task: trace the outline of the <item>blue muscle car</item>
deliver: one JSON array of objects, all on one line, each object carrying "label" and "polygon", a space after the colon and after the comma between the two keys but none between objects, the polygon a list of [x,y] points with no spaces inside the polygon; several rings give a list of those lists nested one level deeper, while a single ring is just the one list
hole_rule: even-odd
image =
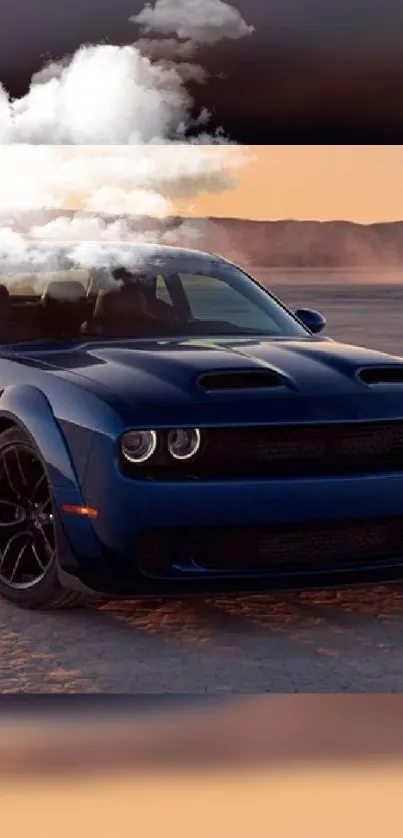
[{"label": "blue muscle car", "polygon": [[71,607],[88,598],[135,598],[242,592],[400,580],[403,576],[403,358],[338,343],[319,335],[326,323],[320,314],[306,309],[292,313],[255,280],[224,258],[192,250],[146,245],[121,245],[86,271],[74,261],[70,245],[57,244],[51,272],[41,250],[51,245],[37,245],[38,260],[1,268],[0,303],[0,594],[27,608]]}]

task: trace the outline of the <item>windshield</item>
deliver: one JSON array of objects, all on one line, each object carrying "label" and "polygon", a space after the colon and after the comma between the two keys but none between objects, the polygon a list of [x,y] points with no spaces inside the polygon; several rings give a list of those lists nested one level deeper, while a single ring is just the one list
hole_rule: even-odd
[{"label": "windshield", "polygon": [[240,269],[220,258],[186,253],[152,253],[139,259],[137,250],[127,247],[120,250],[121,260],[104,250],[107,257],[92,267],[61,251],[50,260],[8,263],[0,278],[1,302],[0,339],[3,344],[35,340],[60,340],[98,337],[128,339],[176,336],[200,337],[257,335],[272,338],[306,338],[310,334],[285,308]]}]

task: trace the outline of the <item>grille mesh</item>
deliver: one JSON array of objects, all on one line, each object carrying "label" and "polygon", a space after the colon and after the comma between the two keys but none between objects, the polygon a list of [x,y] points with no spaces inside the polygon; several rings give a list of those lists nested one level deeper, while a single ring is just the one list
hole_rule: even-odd
[{"label": "grille mesh", "polygon": [[162,570],[181,557],[192,561],[206,570],[273,571],[288,568],[302,569],[311,566],[319,571],[320,565],[333,564],[338,566],[348,563],[358,564],[379,559],[397,559],[403,555],[403,519],[380,519],[363,521],[347,521],[335,523],[316,523],[270,527],[199,528],[163,530],[144,533],[139,542],[137,552],[142,568],[146,572]]},{"label": "grille mesh", "polygon": [[340,425],[276,427],[242,429],[213,429],[208,432],[206,445],[194,469],[201,475],[205,472],[230,475],[260,472],[270,475],[298,476],[387,472],[403,469],[403,423],[358,423]]}]

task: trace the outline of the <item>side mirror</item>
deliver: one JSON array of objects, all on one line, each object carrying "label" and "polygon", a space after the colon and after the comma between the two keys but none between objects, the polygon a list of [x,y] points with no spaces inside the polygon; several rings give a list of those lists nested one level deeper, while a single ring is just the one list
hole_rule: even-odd
[{"label": "side mirror", "polygon": [[317,334],[324,330],[326,326],[326,319],[321,313],[314,310],[306,309],[298,309],[295,311],[295,315],[313,334]]}]

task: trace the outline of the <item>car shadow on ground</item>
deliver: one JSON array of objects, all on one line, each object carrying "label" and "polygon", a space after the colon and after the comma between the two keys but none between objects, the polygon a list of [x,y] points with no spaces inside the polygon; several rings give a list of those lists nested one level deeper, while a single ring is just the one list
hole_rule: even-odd
[{"label": "car shadow on ground", "polygon": [[[298,690],[310,688],[315,690],[328,689],[329,679],[335,678],[335,689],[348,689],[350,684],[356,689],[394,690],[400,682],[400,651],[403,640],[403,589],[373,589],[293,594],[286,596],[223,597],[212,599],[176,601],[146,605],[142,603],[115,603],[101,607],[97,613],[118,623],[125,631],[129,630],[162,640],[163,645],[184,655],[199,654],[201,666],[208,672],[220,665],[228,672],[230,682],[236,666],[250,676],[244,680],[243,690],[266,689]],[[387,677],[384,685],[382,673],[386,663]]]},{"label": "car shadow on ground", "polygon": [[42,613],[21,611],[6,603],[0,605],[0,693],[16,691],[31,692],[181,693],[312,692],[354,691],[393,692],[403,690],[403,589],[374,589],[240,597],[228,597],[150,602],[114,602],[67,612]]}]

